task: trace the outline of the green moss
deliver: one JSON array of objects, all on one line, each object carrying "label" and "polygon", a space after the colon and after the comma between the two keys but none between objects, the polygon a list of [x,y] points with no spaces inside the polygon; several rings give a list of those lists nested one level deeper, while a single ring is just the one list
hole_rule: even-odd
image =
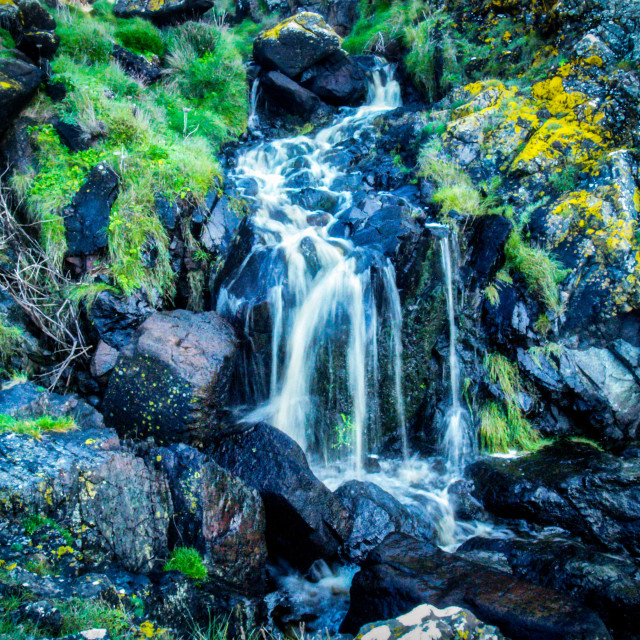
[{"label": "green moss", "polygon": [[125,48],[142,55],[149,54],[156,55],[160,57],[164,55],[166,46],[162,36],[162,32],[150,22],[141,18],[134,18],[122,22],[117,28],[115,32],[115,36]]},{"label": "green moss", "polygon": [[165,571],[169,571],[173,570],[178,571],[190,578],[197,580],[204,580],[207,575],[207,570],[205,566],[201,555],[194,548],[188,547],[178,547],[171,552],[168,562],[164,566]]},{"label": "green moss", "polygon": [[0,317],[0,362],[3,367],[7,367],[11,358],[19,352],[22,342],[22,330],[8,323],[4,318]]},{"label": "green moss", "polygon": [[70,531],[66,529],[51,519],[37,514],[34,514],[24,519],[22,523],[26,533],[30,536],[40,529],[47,527],[52,528],[60,533],[63,537],[67,545],[71,546],[74,541]]},{"label": "green moss", "polygon": [[55,418],[48,416],[43,416],[36,418],[26,419],[14,418],[8,415],[0,414],[0,433],[12,432],[17,434],[30,436],[38,439],[47,434],[53,432],[66,432],[77,428],[75,421],[72,417],[63,417]]},{"label": "green moss", "polygon": [[568,272],[562,268],[560,263],[541,248],[527,245],[522,238],[521,234],[517,229],[512,232],[505,248],[505,253],[509,266],[523,277],[527,285],[544,304],[548,310],[556,314],[560,311],[561,307],[559,291],[559,285],[564,279]]},{"label": "green moss", "polygon": [[567,165],[559,171],[555,173],[549,178],[549,182],[554,189],[559,193],[574,191],[577,187],[579,172],[579,168],[575,165]]}]

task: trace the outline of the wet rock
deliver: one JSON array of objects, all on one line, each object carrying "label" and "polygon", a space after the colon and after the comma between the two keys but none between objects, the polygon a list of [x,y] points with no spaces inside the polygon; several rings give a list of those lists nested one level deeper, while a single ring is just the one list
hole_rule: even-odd
[{"label": "wet rock", "polygon": [[194,547],[201,551],[210,576],[216,577],[238,586],[258,590],[263,582],[266,558],[265,525],[264,507],[257,491],[249,488],[214,462],[206,455],[184,444],[150,450],[146,458],[166,475],[170,486],[174,511],[170,533],[180,545]]},{"label": "wet rock", "polygon": [[309,118],[324,106],[319,97],[278,71],[270,71],[263,76],[261,83],[261,88],[270,108],[281,110],[296,115]]},{"label": "wet rock", "polygon": [[47,601],[37,601],[39,602],[26,603],[20,606],[18,610],[18,615],[20,620],[29,622],[37,627],[46,633],[59,634],[63,625],[63,617],[60,610]]},{"label": "wet rock", "polygon": [[130,18],[136,16],[148,19],[159,25],[176,24],[189,20],[196,20],[213,6],[213,0],[118,0],[114,7],[114,15],[121,18]]},{"label": "wet rock", "polygon": [[0,62],[0,134],[4,132],[21,111],[31,100],[44,77],[44,73],[37,67],[21,60],[4,58]]},{"label": "wet rock", "polygon": [[152,314],[139,328],[135,336],[122,351],[110,380],[104,403],[105,423],[127,437],[144,438],[152,436],[161,444],[172,442],[203,443],[211,438],[219,412],[225,405],[237,342],[232,328],[214,312],[194,313],[184,310]]},{"label": "wet rock", "polygon": [[637,481],[640,476],[640,463],[636,460],[623,461],[590,445],[577,442],[560,442],[546,447],[536,453],[514,460],[490,458],[482,459],[468,466],[468,473],[475,483],[475,494],[489,511],[501,517],[522,519],[543,525],[561,527],[580,536],[586,541],[597,544],[611,551],[624,550],[640,556],[640,486]]},{"label": "wet rock", "polygon": [[[10,433],[0,434],[0,509],[5,517],[34,513],[49,517],[71,530],[79,541],[82,554],[95,560],[110,559],[118,561],[124,568],[136,572],[150,571],[167,553],[167,530],[171,513],[171,499],[164,478],[146,466],[143,461],[121,447],[114,431],[102,429],[88,429],[62,433],[53,433],[39,440]],[[66,548],[60,553],[73,553],[72,548]]]},{"label": "wet rock", "polygon": [[120,350],[130,341],[136,330],[154,311],[144,295],[138,292],[126,297],[118,295],[110,291],[103,291],[95,299],[88,312],[91,328],[96,332],[98,337],[111,347]]},{"label": "wet rock", "polygon": [[117,198],[119,178],[117,174],[106,165],[101,163],[91,169],[85,182],[74,197],[70,205],[64,209],[63,214],[66,232],[67,248],[67,256],[81,256],[94,255],[107,246],[108,241],[107,232],[112,205]]},{"label": "wet rock", "polygon": [[347,511],[337,498],[311,472],[302,449],[284,433],[264,423],[259,423],[233,433],[221,434],[210,451],[216,462],[260,493],[264,502],[267,521],[267,540],[270,553],[285,558],[296,566],[306,569],[317,557],[332,558],[337,556],[341,544],[349,538],[352,525]]},{"label": "wet rock", "polygon": [[636,630],[636,612],[640,606],[640,565],[628,558],[603,553],[578,543],[559,539],[494,539],[477,537],[466,541],[458,551],[471,559],[479,552],[494,554],[507,562],[514,575],[542,586],[556,589],[596,611],[610,630],[623,634],[633,634]]},{"label": "wet rock", "polygon": [[502,216],[490,214],[472,218],[467,233],[467,249],[463,271],[463,276],[468,286],[480,288],[484,288],[494,277],[505,263],[504,249],[513,227],[512,222]]},{"label": "wet rock", "polygon": [[29,382],[13,385],[0,390],[0,414],[18,418],[36,418],[42,416],[49,416],[55,418],[71,416],[78,425],[84,428],[103,428],[104,424],[101,414],[83,400],[74,395],[63,395],[50,392]]},{"label": "wet rock", "polygon": [[367,93],[367,78],[365,70],[353,58],[349,57],[342,51],[338,51],[322,62],[315,65],[305,71],[301,77],[301,84],[329,104],[336,106],[357,106],[363,102]]},{"label": "wet rock", "polygon": [[600,618],[592,611],[555,591],[537,586],[447,553],[433,546],[401,534],[392,534],[377,549],[370,553],[364,566],[355,576],[351,588],[351,605],[340,631],[354,633],[369,620],[389,619],[425,602],[441,608],[452,606],[468,608],[475,616],[497,627],[510,638],[517,640],[563,640],[569,637],[589,639],[606,639],[610,637]]},{"label": "wet rock", "polygon": [[144,56],[136,54],[118,45],[114,45],[112,54],[113,58],[125,71],[130,76],[148,85],[155,83],[162,77],[162,69],[157,65],[150,63]]},{"label": "wet rock", "polygon": [[436,637],[442,640],[456,640],[462,636],[467,640],[500,640],[504,638],[496,627],[486,625],[476,618],[470,611],[455,607],[440,609],[428,604],[422,604],[409,612],[394,619],[368,624],[361,628],[357,635],[355,640],[398,640],[419,637]]},{"label": "wet rock", "polygon": [[303,12],[289,18],[272,28],[260,34],[254,42],[253,48],[254,58],[260,65],[272,69],[277,69],[290,78],[296,77],[306,69],[338,50],[340,45],[340,38],[326,23],[320,15],[309,12]]},{"label": "wet rock", "polygon": [[229,197],[225,195],[220,198],[212,209],[206,222],[203,227],[200,240],[203,246],[208,250],[212,252],[222,253],[229,247],[235,231],[240,223],[240,218],[230,203]]},{"label": "wet rock", "polygon": [[330,0],[327,15],[327,21],[342,38],[350,33],[353,26],[357,20],[359,4],[358,0]]},{"label": "wet rock", "polygon": [[435,538],[435,530],[432,522],[422,519],[400,503],[391,495],[373,483],[353,480],[342,485],[333,493],[349,512],[354,522],[352,531],[345,545],[345,550],[350,560],[361,562],[368,552],[380,544],[390,533],[399,532],[432,542]]}]

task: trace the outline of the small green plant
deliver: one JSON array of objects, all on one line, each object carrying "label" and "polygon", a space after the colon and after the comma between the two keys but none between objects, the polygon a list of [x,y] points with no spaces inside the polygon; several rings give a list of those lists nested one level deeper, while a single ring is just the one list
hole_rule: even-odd
[{"label": "small green plant", "polygon": [[492,306],[497,306],[500,300],[500,295],[497,286],[494,284],[490,284],[484,289],[484,294],[487,299]]},{"label": "small green plant", "polygon": [[10,324],[4,319],[0,317],[0,362],[4,368],[6,367],[13,356],[19,351],[22,340],[22,330]]},{"label": "small green plant", "polygon": [[29,559],[25,564],[25,569],[30,572],[40,576],[45,576],[52,575],[54,572],[53,568],[47,560],[43,558]]},{"label": "small green plant", "polygon": [[341,420],[335,427],[335,432],[336,440],[332,446],[332,447],[336,449],[345,447],[348,448],[352,446],[355,425],[351,417],[341,412],[340,416]]},{"label": "small green plant", "polygon": [[550,177],[549,182],[556,192],[562,193],[574,190],[576,188],[580,171],[576,165],[567,165],[559,171],[555,173]]},{"label": "small green plant", "polygon": [[42,516],[38,514],[32,514],[24,519],[22,522],[23,527],[28,535],[32,535],[37,531],[45,527],[53,528],[62,535],[67,545],[71,546],[73,543],[73,537],[69,530],[66,529],[50,518]]},{"label": "small green plant", "polygon": [[25,435],[39,439],[45,434],[55,432],[60,433],[69,431],[78,428],[73,418],[68,416],[55,418],[50,416],[42,416],[37,418],[25,419],[15,418],[4,414],[0,414],[0,433],[12,432],[21,435]]},{"label": "small green plant", "polygon": [[207,570],[202,557],[195,548],[187,547],[177,547],[172,551],[164,568],[165,571],[175,570],[180,572],[186,576],[195,580],[204,580],[207,575]]},{"label": "small green plant", "polygon": [[92,628],[106,628],[111,636],[116,639],[125,637],[131,625],[131,616],[125,609],[123,605],[112,606],[101,600],[93,600],[76,598],[62,601],[54,601],[55,606],[60,610],[64,621],[61,635],[68,635]]},{"label": "small green plant", "polygon": [[121,43],[126,48],[138,54],[151,54],[160,57],[165,53],[166,46],[162,36],[162,32],[150,22],[141,18],[132,18],[121,23],[115,31],[115,36]]}]

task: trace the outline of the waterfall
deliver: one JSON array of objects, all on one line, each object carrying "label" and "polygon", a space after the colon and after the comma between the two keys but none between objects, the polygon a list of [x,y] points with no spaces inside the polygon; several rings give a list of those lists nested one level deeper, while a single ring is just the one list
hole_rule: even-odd
[{"label": "waterfall", "polygon": [[256,77],[253,82],[250,94],[250,110],[247,123],[249,131],[254,132],[258,130],[259,126],[259,118],[257,114],[257,104],[259,93],[259,77]]},{"label": "waterfall", "polygon": [[451,240],[452,234],[448,232],[439,236],[439,241],[444,279],[449,331],[449,370],[451,405],[445,417],[445,429],[443,437],[443,443],[447,461],[453,472],[460,472],[465,462],[473,450],[472,440],[469,431],[469,424],[467,412],[462,406],[460,395],[459,363],[457,353],[457,334],[455,312],[455,302],[453,280],[453,266]]},{"label": "waterfall", "polygon": [[[339,183],[347,172],[331,163],[331,155],[337,145],[372,128],[373,118],[400,105],[400,89],[391,67],[382,65],[372,70],[367,103],[358,109],[344,109],[334,123],[310,136],[305,135],[261,143],[239,154],[233,178],[241,192],[246,184],[254,185],[252,193],[244,192],[256,205],[252,221],[259,240],[232,279],[223,283],[216,308],[221,315],[237,317],[245,303],[234,289],[234,283],[250,276],[242,274],[257,257],[270,255],[269,270],[279,260],[284,262],[282,277],[267,283],[272,273],[265,274],[264,285],[270,287],[267,299],[272,323],[269,395],[267,403],[252,412],[248,419],[266,419],[296,440],[306,450],[324,448],[324,457],[350,457],[358,475],[371,444],[380,440],[376,429],[380,410],[378,388],[379,360],[378,347],[383,324],[390,331],[396,420],[404,454],[408,453],[402,383],[402,315],[393,266],[388,259],[379,254],[372,263],[370,254],[355,246],[350,240],[329,235],[330,226],[352,205],[352,193]],[[328,407],[319,375],[322,362],[330,362],[330,386],[342,384],[348,406]],[[323,212],[321,221],[312,219],[320,213],[303,200],[306,188],[336,204]],[[384,301],[377,300],[375,281],[381,282]],[[252,117],[258,88],[255,81],[252,90]],[[332,419],[333,428],[319,425]],[[335,399],[338,395],[331,389],[328,397]]]}]

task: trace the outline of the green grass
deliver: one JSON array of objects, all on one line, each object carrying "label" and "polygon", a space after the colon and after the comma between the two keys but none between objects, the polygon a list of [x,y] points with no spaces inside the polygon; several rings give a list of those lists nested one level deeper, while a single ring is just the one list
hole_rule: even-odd
[{"label": "green grass", "polygon": [[556,192],[562,193],[574,190],[577,187],[580,170],[576,165],[567,165],[559,171],[555,173],[549,178],[549,182]]},{"label": "green grass", "polygon": [[510,268],[522,276],[530,290],[538,297],[548,310],[556,314],[560,312],[562,306],[560,300],[559,285],[564,279],[568,272],[562,268],[561,264],[546,251],[542,248],[530,246],[523,240],[520,232],[516,229],[512,233],[505,248],[506,259]]},{"label": "green grass", "polygon": [[39,439],[48,433],[56,432],[60,433],[69,431],[77,428],[74,418],[69,417],[63,417],[55,418],[48,416],[42,416],[37,418],[25,419],[14,418],[8,415],[0,414],[0,433],[12,432],[17,434],[30,436]]},{"label": "green grass", "polygon": [[186,576],[195,580],[204,580],[207,575],[207,570],[204,564],[203,559],[196,549],[189,547],[177,547],[171,553],[167,562],[164,567],[165,571],[175,570],[180,572]]},{"label": "green grass", "polygon": [[69,531],[50,518],[35,514],[33,514],[23,519],[22,524],[27,534],[31,535],[43,527],[49,527],[54,529],[60,533],[64,538],[67,545],[71,546],[73,543],[73,536]]},{"label": "green grass", "polygon": [[4,318],[0,317],[0,361],[3,367],[6,367],[13,356],[19,352],[22,342],[22,330],[8,323]]},{"label": "green grass", "polygon": [[110,23],[96,20],[80,11],[74,10],[70,11],[60,11],[56,13],[57,25],[56,31],[60,36],[60,42],[59,53],[83,59],[90,62],[107,61],[113,49],[114,28]]},{"label": "green grass", "polygon": [[408,11],[409,2],[399,2],[393,3],[382,0],[375,2],[368,0],[360,0],[359,7],[359,18],[351,32],[344,40],[342,45],[345,50],[352,54],[358,54],[372,52],[381,52],[390,41],[404,39],[405,29],[411,18]]},{"label": "green grass", "polygon": [[531,426],[521,410],[519,397],[524,389],[517,366],[500,353],[488,353],[484,359],[484,366],[491,381],[499,386],[504,396],[504,406],[494,402],[487,403],[480,412],[480,427],[479,434],[481,449],[490,452],[506,452],[511,449],[531,451],[536,449],[540,439],[538,434]]},{"label": "green grass", "polygon": [[121,22],[116,29],[114,35],[124,47],[136,53],[144,55],[154,55],[161,57],[164,55],[166,48],[162,33],[157,27],[147,20],[140,18],[133,18],[128,20]]}]

